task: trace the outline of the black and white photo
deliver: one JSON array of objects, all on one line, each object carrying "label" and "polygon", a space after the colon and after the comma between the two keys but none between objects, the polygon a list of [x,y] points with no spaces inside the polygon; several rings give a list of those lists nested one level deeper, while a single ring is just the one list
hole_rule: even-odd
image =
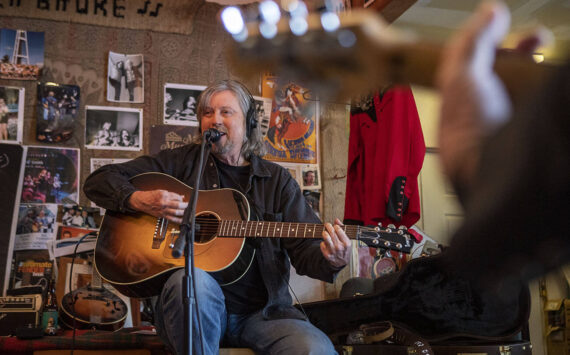
[{"label": "black and white photo", "polygon": [[142,109],[138,109],[98,106],[86,106],[86,114],[85,137],[86,147],[92,149],[125,150],[139,151],[142,150],[142,127],[143,123],[142,116]]},{"label": "black and white photo", "polygon": [[119,102],[144,103],[144,62],[142,54],[133,54],[133,55],[109,52],[108,63],[107,98],[109,102]]},{"label": "black and white photo", "polygon": [[164,123],[167,124],[194,126],[198,126],[197,113],[197,104],[199,95],[205,88],[205,86],[178,84],[166,83],[164,89]]}]

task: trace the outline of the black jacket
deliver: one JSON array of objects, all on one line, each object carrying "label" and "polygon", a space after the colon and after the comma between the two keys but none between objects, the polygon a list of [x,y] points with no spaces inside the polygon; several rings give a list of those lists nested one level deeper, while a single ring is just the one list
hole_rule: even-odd
[{"label": "black jacket", "polygon": [[[339,270],[331,266],[321,253],[318,239],[289,239],[267,238],[261,240],[257,259],[268,294],[268,302],[263,311],[265,317],[269,319],[282,318],[304,318],[298,310],[291,306],[292,300],[288,290],[290,264],[292,263],[298,274],[305,275],[332,283],[335,275]],[[84,193],[100,207],[116,211],[131,212],[126,204],[128,198],[136,189],[128,182],[131,177],[146,172],[161,172],[172,176],[190,186],[194,186],[200,149],[198,145],[191,144],[176,149],[163,151],[154,156],[142,156],[126,163],[103,166],[88,177],[84,186]],[[285,168],[257,157],[252,157],[250,164],[250,178],[246,191],[242,191],[248,198],[253,215],[264,221],[284,221],[314,223],[321,223],[303,197],[298,185]],[[221,187],[214,158],[208,157],[200,189],[215,189]]]}]

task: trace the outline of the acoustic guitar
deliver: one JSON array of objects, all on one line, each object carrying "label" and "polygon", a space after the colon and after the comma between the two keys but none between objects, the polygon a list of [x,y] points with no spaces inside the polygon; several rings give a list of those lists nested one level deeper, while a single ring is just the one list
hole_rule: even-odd
[{"label": "acoustic guitar", "polygon": [[68,328],[87,329],[93,329],[115,331],[119,329],[123,326],[127,316],[128,310],[127,306],[123,300],[113,293],[103,287],[100,275],[96,271],[93,266],[91,283],[88,286],[79,288],[68,293],[61,300],[60,319]]},{"label": "acoustic guitar", "polygon": [[[407,84],[411,83],[429,87],[434,87],[434,77],[441,60],[443,45],[426,40],[388,25],[377,12],[364,9],[354,9],[337,14],[339,24],[336,30],[328,31],[324,29],[321,20],[321,13],[311,13],[306,17],[307,29],[303,35],[292,34],[288,18],[283,15],[276,25],[276,34],[268,39],[261,34],[259,21],[246,22],[247,38],[237,38],[226,48],[227,59],[236,74],[241,77],[257,77],[263,72],[273,73],[286,82],[295,81],[306,87],[322,100],[341,100],[367,94],[387,85],[400,83]],[[540,84],[554,72],[555,65],[544,63],[536,64],[530,56],[507,50],[502,50],[497,53],[494,70],[503,81],[513,101],[519,102],[529,96],[533,90],[540,88]]]},{"label": "acoustic guitar", "polygon": [[[179,225],[162,218],[158,218],[142,213],[121,213],[108,210],[103,218],[95,249],[95,265],[101,276],[123,294],[132,297],[149,297],[159,294],[166,279],[176,270],[184,267],[184,258],[173,258],[172,249],[176,240],[180,234]],[[317,239],[322,238],[323,225],[306,223],[284,222],[249,221],[250,210],[246,197],[238,191],[230,189],[200,191],[197,206],[196,222],[197,228],[194,248],[195,266],[210,273],[222,286],[228,285],[240,279],[247,271],[254,259],[255,251],[253,246],[246,242],[246,238],[290,238]],[[343,227],[349,238],[361,241],[372,247],[377,247],[409,253],[413,244],[413,240],[405,229],[374,227],[366,227],[347,225]],[[192,188],[168,175],[160,173],[144,173],[131,178],[130,182],[140,191],[162,189],[182,194],[187,202],[192,194]]]}]

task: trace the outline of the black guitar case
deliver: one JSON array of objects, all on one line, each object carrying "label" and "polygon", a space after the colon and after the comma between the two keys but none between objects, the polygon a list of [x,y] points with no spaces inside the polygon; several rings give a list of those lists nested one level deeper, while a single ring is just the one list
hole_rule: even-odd
[{"label": "black guitar case", "polygon": [[363,324],[386,320],[399,324],[422,337],[431,343],[452,338],[476,338],[492,341],[509,339],[519,332],[528,320],[530,312],[530,296],[527,284],[511,280],[492,288],[482,287],[454,272],[448,263],[444,253],[435,256],[413,259],[401,270],[395,273],[386,275],[374,280],[373,292],[362,296],[346,297],[333,300],[301,304],[310,321],[333,339],[337,336],[350,333]]}]

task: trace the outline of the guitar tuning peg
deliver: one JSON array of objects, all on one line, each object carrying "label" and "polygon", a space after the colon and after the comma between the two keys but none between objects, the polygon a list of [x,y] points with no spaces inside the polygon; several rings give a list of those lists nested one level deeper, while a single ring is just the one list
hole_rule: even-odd
[{"label": "guitar tuning peg", "polygon": [[388,226],[386,227],[393,229],[395,229],[396,228],[394,224],[388,224]]},{"label": "guitar tuning peg", "polygon": [[397,228],[404,231],[408,230],[407,229],[407,227],[405,225],[401,225]]},{"label": "guitar tuning peg", "polygon": [[382,223],[380,222],[379,221],[377,225],[379,225],[377,226],[381,228],[382,227]]}]

